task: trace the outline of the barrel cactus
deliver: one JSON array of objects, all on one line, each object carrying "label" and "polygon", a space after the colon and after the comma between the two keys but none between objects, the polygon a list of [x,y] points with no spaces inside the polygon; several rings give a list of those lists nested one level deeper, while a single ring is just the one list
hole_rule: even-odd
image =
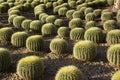
[{"label": "barrel cactus", "polygon": [[85,15],[89,13],[92,13],[94,11],[93,8],[89,7],[85,9],[84,12]]},{"label": "barrel cactus", "polygon": [[13,34],[11,38],[11,41],[12,45],[16,46],[17,47],[24,47],[26,42],[27,37],[29,36],[28,33],[24,32],[17,32]]},{"label": "barrel cactus", "polygon": [[108,48],[107,53],[107,59],[109,62],[110,63],[113,65],[120,65],[120,44],[114,44],[116,45],[112,45]]},{"label": "barrel cactus", "polygon": [[119,80],[120,78],[119,74],[120,76],[120,70],[118,71],[116,71],[113,75],[111,79],[112,80]]},{"label": "barrel cactus", "polygon": [[72,19],[73,17],[72,16],[75,11],[76,10],[69,10],[66,12],[66,16],[68,19]]},{"label": "barrel cactus", "polygon": [[94,21],[90,21],[86,22],[86,23],[84,27],[86,29],[90,29],[88,28],[95,27],[96,26],[96,22]]},{"label": "barrel cactus", "polygon": [[42,22],[38,20],[35,20],[31,22],[30,25],[30,30],[34,31],[32,32],[37,32],[41,33],[41,28],[43,24]]},{"label": "barrel cactus", "polygon": [[10,17],[10,15],[20,15],[22,13],[18,10],[12,10],[8,13]]},{"label": "barrel cactus", "polygon": [[104,12],[103,14],[102,12],[101,19],[103,21],[105,21],[113,19],[114,16],[112,12]]},{"label": "barrel cactus", "polygon": [[79,18],[73,18],[69,23],[69,28],[74,29],[72,28],[81,27],[83,26],[83,23],[81,19]]},{"label": "barrel cactus", "polygon": [[76,6],[76,1],[72,1],[68,2],[68,3],[71,8],[75,8]]},{"label": "barrel cactus", "polygon": [[11,40],[11,37],[14,32],[12,28],[6,27],[5,28],[1,28],[0,31],[0,40],[2,41],[6,41],[7,42]]},{"label": "barrel cactus", "polygon": [[114,4],[114,0],[107,0],[107,4],[110,6],[112,6]]},{"label": "barrel cactus", "polygon": [[44,64],[40,57],[36,56],[28,56],[26,57],[25,57],[19,60],[19,61],[17,65],[17,74],[22,78],[26,80],[34,80],[39,79],[39,78],[44,72]]},{"label": "barrel cactus", "polygon": [[56,16],[52,15],[51,15],[47,17],[46,20],[47,23],[54,23],[55,19],[56,21]]},{"label": "barrel cactus", "polygon": [[85,31],[83,28],[75,28],[71,30],[70,33],[70,39],[73,40],[83,40],[84,39],[84,35]]},{"label": "barrel cactus", "polygon": [[57,27],[64,26],[65,23],[63,19],[56,19],[54,23]]},{"label": "barrel cactus", "polygon": [[93,13],[88,13],[87,15],[86,13],[85,20],[88,21],[94,21],[95,19],[95,14]]},{"label": "barrel cactus", "polygon": [[22,21],[26,19],[24,16],[18,16],[13,19],[13,23],[14,27],[19,28],[21,28]]},{"label": "barrel cactus", "polygon": [[120,9],[117,13],[116,18],[119,23],[120,21]]},{"label": "barrel cactus", "polygon": [[44,48],[44,41],[42,36],[40,35],[35,35],[28,37],[26,41],[26,48],[30,51],[42,51]]},{"label": "barrel cactus", "polygon": [[78,18],[83,19],[84,17],[83,13],[80,11],[76,11],[72,14],[73,18]]},{"label": "barrel cactus", "polygon": [[17,15],[12,15],[8,17],[8,20],[9,24],[13,24],[13,20],[16,16],[17,18]]},{"label": "barrel cactus", "polygon": [[51,52],[58,54],[61,54],[66,52],[68,48],[68,44],[66,40],[62,39],[53,39],[50,43],[50,47],[49,45]]},{"label": "barrel cactus", "polygon": [[4,48],[0,48],[0,71],[3,72],[7,70],[11,64],[11,62],[12,58],[10,53],[8,49]]},{"label": "barrel cactus", "polygon": [[97,43],[101,43],[103,40],[103,33],[101,29],[96,27],[92,27],[92,28],[87,29],[84,36],[85,40],[89,40],[94,42]]},{"label": "barrel cactus", "polygon": [[27,19],[23,21],[21,25],[23,29],[25,29],[27,31],[31,30],[30,29],[30,23],[33,21],[31,20]]},{"label": "barrel cactus", "polygon": [[100,9],[96,9],[92,12],[95,14],[95,17],[99,18],[101,15],[102,10]]},{"label": "barrel cactus", "polygon": [[69,35],[69,28],[67,27],[62,26],[64,27],[60,27],[57,32],[59,36],[65,38],[63,37],[68,37]]},{"label": "barrel cactus", "polygon": [[94,59],[95,59],[97,51],[96,45],[91,41],[87,40],[83,41],[80,41],[75,44],[73,50],[73,56],[77,59],[81,61],[90,61]]},{"label": "barrel cactus", "polygon": [[65,66],[61,68],[60,68],[55,77],[55,80],[83,80],[84,78],[83,74],[80,69],[79,70],[76,66],[70,65],[69,66]]},{"label": "barrel cactus", "polygon": [[120,30],[116,29],[114,30],[112,30],[107,33],[106,40],[108,44],[115,44],[120,43]]},{"label": "barrel cactus", "polygon": [[58,14],[61,16],[65,16],[67,11],[69,10],[65,7],[62,7],[58,10]]}]

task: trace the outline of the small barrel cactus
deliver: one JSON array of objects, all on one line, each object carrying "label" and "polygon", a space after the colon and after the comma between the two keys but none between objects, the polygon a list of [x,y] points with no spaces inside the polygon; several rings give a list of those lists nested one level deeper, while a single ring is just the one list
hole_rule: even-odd
[{"label": "small barrel cactus", "polygon": [[114,0],[107,0],[107,4],[110,6],[112,6],[114,4]]},{"label": "small barrel cactus", "polygon": [[85,9],[84,12],[85,15],[89,13],[92,13],[94,11],[93,8],[89,7]]},{"label": "small barrel cactus", "polygon": [[90,27],[95,27],[96,26],[96,22],[94,21],[89,21],[85,24],[84,28],[87,29],[92,28]]},{"label": "small barrel cactus", "polygon": [[29,35],[28,33],[24,32],[17,32],[13,34],[11,38],[11,41],[12,45],[16,46],[17,47],[24,47],[26,42],[26,40]]},{"label": "small barrel cactus", "polygon": [[60,27],[57,32],[60,37],[68,37],[69,35],[69,28],[67,27]]},{"label": "small barrel cactus", "polygon": [[71,8],[75,8],[76,6],[76,1],[71,1],[68,3]]},{"label": "small barrel cactus", "polygon": [[54,24],[50,23],[47,23],[43,25],[41,31],[43,36],[48,35],[55,35],[57,32],[56,26]]},{"label": "small barrel cactus", "polygon": [[23,29],[25,29],[27,31],[31,30],[30,29],[30,23],[33,21],[31,20],[27,19],[23,21],[21,25]]},{"label": "small barrel cactus", "polygon": [[119,80],[120,78],[119,74],[120,76],[120,70],[118,71],[116,71],[113,75],[111,79],[112,80]]},{"label": "small barrel cactus", "polygon": [[22,13],[18,10],[12,10],[8,13],[10,17],[10,15],[20,15]]},{"label": "small barrel cactus", "polygon": [[86,40],[84,41],[80,41],[75,44],[73,50],[73,54],[75,58],[81,61],[90,61],[94,59],[95,59],[97,51],[96,45],[91,41]]},{"label": "small barrel cactus", "polygon": [[5,28],[1,28],[0,31],[0,40],[3,41],[7,41],[7,42],[11,40],[11,37],[14,32],[12,28],[6,27]]},{"label": "small barrel cactus", "polygon": [[70,65],[68,66],[67,66],[60,68],[55,77],[55,80],[84,80],[84,78],[83,74],[80,69],[79,70],[76,66]]},{"label": "small barrel cactus", "polygon": [[65,16],[67,11],[69,10],[65,7],[62,7],[58,10],[58,14],[61,16]]},{"label": "small barrel cactus", "polygon": [[108,44],[115,44],[120,43],[120,30],[116,29],[114,30],[112,30],[107,33],[106,40]]},{"label": "small barrel cactus", "polygon": [[19,15],[12,15],[8,17],[8,20],[9,24],[13,24],[13,19]]},{"label": "small barrel cactus", "polygon": [[14,18],[13,21],[13,25],[17,28],[21,28],[22,21],[26,19],[24,16],[18,16]]},{"label": "small barrel cactus", "polygon": [[68,44],[66,40],[62,39],[53,39],[50,43],[50,47],[49,45],[51,52],[58,54],[61,54],[66,52],[68,48]]},{"label": "small barrel cactus", "polygon": [[92,27],[92,28],[87,29],[84,36],[85,40],[89,40],[94,42],[97,43],[101,43],[103,40],[103,33],[101,29],[96,27]]},{"label": "small barrel cactus", "polygon": [[72,19],[73,17],[72,16],[75,11],[76,10],[69,10],[66,12],[66,16],[68,19]]},{"label": "small barrel cactus", "polygon": [[47,15],[43,15],[40,20],[44,23],[46,23],[46,18],[50,15],[45,14]]},{"label": "small barrel cactus", "polygon": [[83,23],[81,19],[79,18],[76,18],[72,19],[69,23],[69,28],[74,29],[72,28],[81,27],[83,26]]},{"label": "small barrel cactus", "polygon": [[104,22],[103,26],[104,30],[108,31],[119,28],[117,26],[117,22],[114,20],[108,20]]},{"label": "small barrel cactus", "polygon": [[75,28],[71,30],[70,33],[70,39],[73,40],[83,40],[84,39],[84,35],[85,31],[83,28]]},{"label": "small barrel cactus", "polygon": [[42,51],[44,48],[44,41],[42,36],[40,35],[35,35],[28,37],[26,41],[26,48],[30,51]]},{"label": "small barrel cactus", "polygon": [[116,45],[112,45],[108,48],[107,53],[107,60],[113,65],[120,65],[120,44],[114,44]]},{"label": "small barrel cactus", "polygon": [[100,9],[96,9],[92,12],[94,13],[96,18],[99,18],[101,15],[102,10]]},{"label": "small barrel cactus", "polygon": [[52,15],[50,17],[49,15],[46,19],[46,22],[49,23],[54,23],[55,19],[56,21],[56,16]]},{"label": "small barrel cactus", "polygon": [[72,14],[73,18],[78,18],[83,19],[84,17],[83,13],[80,11],[76,11]]},{"label": "small barrel cactus", "polygon": [[39,78],[44,72],[44,64],[40,57],[36,56],[28,56],[26,57],[25,57],[19,60],[19,61],[17,65],[17,74],[22,78],[26,80],[34,80],[39,79]]},{"label": "small barrel cactus", "polygon": [[0,48],[0,71],[3,72],[8,69],[11,64],[11,62],[12,58],[10,53],[8,49],[4,48]]},{"label": "small barrel cactus", "polygon": [[56,19],[54,23],[57,27],[64,26],[65,23],[63,19]]},{"label": "small barrel cactus", "polygon": [[114,16],[112,12],[104,12],[103,14],[102,12],[101,19],[103,21],[105,21],[113,19]]},{"label": "small barrel cactus", "polygon": [[41,33],[41,28],[43,24],[42,22],[38,20],[35,20],[31,22],[30,25],[30,30],[34,31],[32,32],[37,32]]},{"label": "small barrel cactus", "polygon": [[86,13],[85,20],[88,21],[94,21],[95,19],[95,14],[93,13],[88,13],[87,15]]}]

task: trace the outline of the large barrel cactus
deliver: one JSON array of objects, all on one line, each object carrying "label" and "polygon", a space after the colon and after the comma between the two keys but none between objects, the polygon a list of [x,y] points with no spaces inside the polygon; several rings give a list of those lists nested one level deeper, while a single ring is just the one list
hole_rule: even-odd
[{"label": "large barrel cactus", "polygon": [[68,37],[69,35],[69,28],[67,27],[62,26],[64,27],[60,27],[57,32],[60,37]]},{"label": "large barrel cactus", "polygon": [[108,44],[115,44],[120,43],[120,30],[116,29],[114,30],[112,30],[107,33],[107,35],[106,40]]},{"label": "large barrel cactus", "polygon": [[30,29],[30,23],[33,21],[31,20],[27,19],[23,21],[21,25],[23,29],[25,29],[27,31],[31,30]]},{"label": "large barrel cactus", "polygon": [[97,50],[96,45],[91,41],[86,40],[84,41],[80,41],[75,44],[73,50],[73,54],[75,58],[81,61],[89,61],[93,60],[96,56]]},{"label": "large barrel cactus", "polygon": [[0,71],[3,72],[8,69],[11,63],[11,58],[12,60],[11,56],[10,52],[8,52],[10,51],[4,48],[0,48]]},{"label": "large barrel cactus", "polygon": [[26,42],[26,40],[29,35],[28,33],[24,32],[17,32],[13,34],[11,38],[11,41],[12,45],[16,46],[17,47],[24,47]]},{"label": "large barrel cactus", "polygon": [[114,16],[112,12],[104,12],[103,14],[102,12],[101,19],[103,21],[105,21],[113,19]]},{"label": "large barrel cactus", "polygon": [[120,78],[119,74],[120,76],[120,70],[118,71],[116,71],[113,75],[111,79],[112,80],[119,80]]},{"label": "large barrel cactus", "polygon": [[83,28],[75,28],[71,30],[70,33],[70,39],[73,40],[83,40],[84,39],[84,35],[85,31]]},{"label": "large barrel cactus", "polygon": [[83,74],[80,69],[79,70],[76,66],[70,65],[68,66],[67,66],[60,68],[55,77],[55,80],[84,80],[84,78]]},{"label": "large barrel cactus", "polygon": [[58,54],[61,54],[66,52],[68,48],[68,44],[66,40],[62,39],[53,39],[50,43],[50,48],[51,52]]},{"label": "large barrel cactus", "polygon": [[40,57],[36,56],[27,56],[27,57],[20,59],[17,66],[17,74],[22,78],[26,80],[38,80],[40,76],[44,73],[44,64]]},{"label": "large barrel cactus", "polygon": [[42,51],[44,48],[44,41],[42,36],[40,35],[35,35],[28,37],[26,41],[26,48],[31,51]]},{"label": "large barrel cactus", "polygon": [[7,42],[11,40],[11,37],[14,32],[12,28],[7,27],[5,28],[1,28],[0,31],[0,40],[3,41],[7,41]]},{"label": "large barrel cactus", "polygon": [[114,44],[116,45],[112,45],[108,48],[107,53],[107,58],[109,62],[113,65],[120,65],[120,44]]},{"label": "large barrel cactus", "polygon": [[24,16],[18,16],[13,19],[13,23],[14,27],[19,28],[21,28],[22,21],[26,19]]},{"label": "large barrel cactus", "polygon": [[89,40],[94,42],[97,43],[101,43],[103,41],[103,37],[104,35],[101,29],[96,27],[92,27],[92,28],[87,29],[84,36],[85,40]]}]

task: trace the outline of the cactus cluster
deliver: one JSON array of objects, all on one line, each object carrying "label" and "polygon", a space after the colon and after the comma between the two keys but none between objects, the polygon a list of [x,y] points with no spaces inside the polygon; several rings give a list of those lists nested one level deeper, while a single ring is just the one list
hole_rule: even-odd
[{"label": "cactus cluster", "polygon": [[26,80],[34,80],[39,79],[39,78],[44,72],[44,64],[40,57],[36,56],[28,56],[26,57],[25,57],[19,60],[19,61],[17,65],[17,74],[22,78]]},{"label": "cactus cluster", "polygon": [[83,61],[90,61],[94,59],[95,59],[97,51],[96,45],[91,41],[86,40],[84,41],[80,41],[75,44],[73,50],[73,54],[76,59]]},{"label": "cactus cluster", "polygon": [[59,69],[55,77],[55,80],[84,80],[84,78],[83,74],[80,69],[79,70],[76,66],[70,65],[69,66],[65,66]]},{"label": "cactus cluster", "polygon": [[67,27],[62,26],[64,27],[60,27],[57,32],[60,37],[68,37],[69,35],[69,28]]}]

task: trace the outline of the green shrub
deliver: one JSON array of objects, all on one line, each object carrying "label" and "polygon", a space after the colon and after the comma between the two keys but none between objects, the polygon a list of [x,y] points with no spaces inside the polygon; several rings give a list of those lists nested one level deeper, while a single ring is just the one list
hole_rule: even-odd
[{"label": "green shrub", "polygon": [[51,52],[58,54],[61,54],[67,52],[68,48],[68,44],[66,40],[62,39],[53,39],[50,43],[50,47],[49,45]]},{"label": "green shrub", "polygon": [[107,4],[110,6],[112,6],[114,4],[114,0],[107,0]]},{"label": "green shrub", "polygon": [[12,28],[6,27],[5,28],[1,28],[0,31],[0,40],[2,41],[6,41],[4,42],[8,41],[7,42],[11,40],[11,37],[14,32]]},{"label": "green shrub", "polygon": [[94,11],[93,8],[89,7],[85,9],[84,12],[85,15],[89,13],[92,13]]},{"label": "green shrub", "polygon": [[71,8],[75,8],[76,6],[76,1],[71,1],[68,3]]},{"label": "green shrub", "polygon": [[0,71],[3,72],[8,69],[11,64],[11,60],[12,58],[10,53],[9,50],[8,50],[4,48],[0,48]]},{"label": "green shrub", "polygon": [[91,41],[84,40],[86,41],[80,41],[75,44],[73,50],[73,54],[76,59],[83,61],[90,61],[94,59],[95,59],[97,53],[97,49],[95,44]]},{"label": "green shrub", "polygon": [[73,18],[78,18],[83,19],[84,17],[83,13],[80,11],[74,11],[73,15],[72,13]]},{"label": "green shrub", "polygon": [[119,74],[120,76],[120,70],[118,71],[116,71],[112,76],[111,80],[119,80],[120,78]]},{"label": "green shrub", "polygon": [[65,7],[62,7],[58,10],[58,14],[61,16],[65,16],[67,11],[69,10]]},{"label": "green shrub", "polygon": [[10,15],[8,16],[15,15],[20,15],[22,13],[18,10],[11,10],[8,14]]},{"label": "green shrub", "polygon": [[80,68],[79,70],[76,66],[70,65],[68,66],[67,66],[60,68],[55,77],[55,80],[83,80],[84,78],[83,74],[80,70]]},{"label": "green shrub", "polygon": [[29,36],[28,33],[24,32],[17,32],[13,34],[11,38],[11,41],[12,45],[16,46],[17,47],[24,47],[26,42],[27,37]]},{"label": "green shrub", "polygon": [[64,27],[60,27],[57,32],[59,36],[65,38],[63,37],[68,37],[69,35],[69,28],[67,27],[62,26]]},{"label": "green shrub", "polygon": [[59,26],[64,26],[65,23],[63,19],[56,19],[54,23],[56,26],[61,27]]},{"label": "green shrub", "polygon": [[34,31],[32,32],[37,32],[41,33],[41,28],[43,24],[42,22],[38,20],[35,20],[31,22],[30,25],[30,30]]},{"label": "green shrub", "polygon": [[84,27],[86,29],[90,29],[88,28],[95,27],[96,26],[96,22],[94,21],[90,21],[86,22],[86,23]]},{"label": "green shrub", "polygon": [[69,28],[74,29],[72,28],[81,27],[83,26],[83,23],[81,19],[79,18],[76,18],[72,19],[69,23]]},{"label": "green shrub", "polygon": [[119,57],[120,53],[120,44],[117,44],[110,46],[107,51],[107,59],[109,62],[110,63],[114,65],[120,65],[120,55]]},{"label": "green shrub", "polygon": [[31,51],[42,51],[44,48],[44,41],[42,36],[40,35],[35,35],[28,37],[26,41],[26,48]]},{"label": "green shrub", "polygon": [[70,33],[70,39],[73,40],[83,40],[84,39],[84,35],[85,31],[83,28],[75,28],[71,30]]},{"label": "green shrub", "polygon": [[112,12],[104,12],[103,14],[102,12],[101,19],[103,21],[105,21],[113,19],[114,16]]},{"label": "green shrub", "polygon": [[17,16],[13,19],[13,23],[14,27],[18,28],[22,28],[21,27],[22,22],[26,19],[24,16]]},{"label": "green shrub", "polygon": [[101,29],[96,27],[92,27],[92,28],[87,29],[84,36],[85,40],[89,40],[94,42],[97,43],[101,43],[103,40],[103,33]]},{"label": "green shrub", "polygon": [[117,22],[114,20],[108,20],[104,22],[103,26],[104,30],[108,31],[119,28],[117,26]]},{"label": "green shrub", "polygon": [[68,10],[66,13],[66,17],[70,19],[74,18],[72,16],[75,11],[76,10]]},{"label": "green shrub", "polygon": [[115,44],[120,43],[120,30],[116,29],[114,30],[112,30],[107,33],[106,40],[108,44]]},{"label": "green shrub", "polygon": [[47,23],[54,23],[54,22],[57,18],[55,17],[57,16],[51,15],[47,17],[46,20]]},{"label": "green shrub", "polygon": [[25,29],[27,31],[31,30],[30,29],[30,23],[33,21],[31,20],[27,19],[23,21],[21,25],[23,29]]},{"label": "green shrub", "polygon": [[26,80],[34,80],[39,79],[39,78],[44,72],[44,64],[40,57],[36,56],[28,56],[26,57],[25,57],[19,60],[19,61],[17,65],[17,74],[22,78]]},{"label": "green shrub", "polygon": [[8,20],[9,24],[13,24],[13,19],[19,15],[12,15],[8,17]]},{"label": "green shrub", "polygon": [[94,13],[96,18],[99,18],[101,15],[101,11],[103,10],[99,9],[96,9],[92,12]]},{"label": "green shrub", "polygon": [[94,21],[95,19],[96,18],[94,13],[88,13],[88,15],[87,13],[85,17],[86,21]]},{"label": "green shrub", "polygon": [[51,23],[47,23],[43,25],[41,31],[43,36],[50,35],[55,35],[57,31],[55,30],[57,30],[55,25]]}]

